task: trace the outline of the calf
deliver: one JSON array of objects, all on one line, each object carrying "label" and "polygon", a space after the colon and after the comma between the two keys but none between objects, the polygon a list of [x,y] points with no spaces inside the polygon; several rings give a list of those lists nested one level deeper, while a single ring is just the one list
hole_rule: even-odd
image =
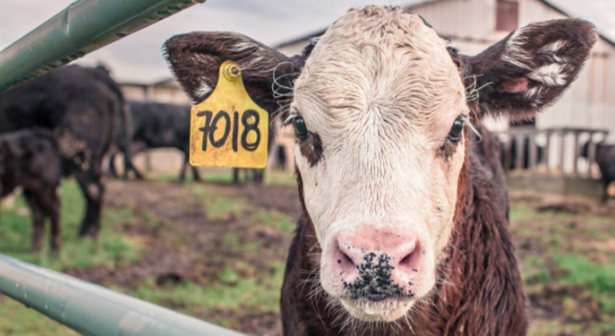
[{"label": "calf", "polygon": [[104,69],[94,68],[84,68],[73,64],[55,70],[27,82],[9,91],[0,94],[0,134],[33,127],[41,127],[53,130],[56,136],[63,161],[63,175],[75,175],[86,199],[86,207],[85,216],[81,223],[79,235],[96,237],[100,228],[100,218],[104,193],[104,187],[102,181],[102,161],[110,146],[116,121],[123,106],[123,100],[112,85],[113,81]]},{"label": "calf", "polygon": [[19,187],[23,188],[23,193],[32,213],[34,226],[32,242],[32,251],[39,251],[41,247],[41,242],[44,231],[44,224],[45,218],[49,218],[51,223],[51,252],[57,252],[61,246],[60,225],[60,200],[57,193],[61,175],[61,162],[58,145],[54,135],[51,131],[39,128],[33,128],[26,130],[8,133],[0,136],[0,198],[9,194]]},{"label": "calf", "polygon": [[[188,106],[164,103],[148,102],[130,102],[129,104],[132,117],[132,146],[130,151],[133,155],[148,149],[163,148],[175,148],[181,151],[184,155],[183,163],[180,174],[181,181],[185,180],[186,169],[189,165],[190,107]],[[115,152],[110,157],[109,168],[113,175],[115,171],[114,164]],[[200,181],[200,177],[197,168],[190,166],[195,180]],[[135,172],[138,178],[140,175],[136,168],[132,167]]]},{"label": "calf", "polygon": [[[605,203],[608,201],[609,197],[608,189],[610,184],[615,181],[615,145],[609,145],[602,143],[595,144],[595,161],[598,165],[603,183],[603,189],[602,202]],[[582,152],[582,156],[589,159],[589,148],[592,142],[587,142],[584,146]]]},{"label": "calf", "polygon": [[205,99],[216,85],[219,65],[228,59],[239,63],[246,88],[255,101],[271,112],[278,110],[277,97],[288,98],[288,109],[279,114],[286,124],[294,125],[296,172],[303,212],[289,253],[281,300],[284,336],[360,335],[525,335],[527,327],[526,305],[507,218],[508,200],[496,144],[480,123],[485,115],[504,115],[515,121],[528,118],[555,101],[577,76],[598,36],[590,23],[576,19],[541,22],[519,29],[475,57],[467,57],[450,48],[420,16],[399,8],[369,7],[349,11],[301,54],[291,58],[237,33],[191,33],[174,37],[165,43],[167,57],[177,78],[196,103]]}]

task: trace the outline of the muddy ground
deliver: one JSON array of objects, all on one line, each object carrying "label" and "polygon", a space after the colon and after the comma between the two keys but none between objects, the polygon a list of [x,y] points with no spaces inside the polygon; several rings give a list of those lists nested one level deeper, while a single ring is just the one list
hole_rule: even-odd
[{"label": "muddy ground", "polygon": [[[146,182],[109,180],[107,185],[106,206],[112,208],[131,208],[138,221],[121,228],[122,233],[146,246],[146,253],[137,261],[119,267],[105,266],[66,269],[65,272],[83,279],[130,293],[146,283],[155,281],[156,288],[172,288],[188,282],[203,286],[211,286],[221,281],[220,275],[230,268],[241,277],[254,278],[258,284],[270,283],[270,278],[279,277],[291,236],[292,228],[280,228],[255,224],[253,218],[264,211],[284,214],[295,220],[301,211],[295,186],[260,187],[252,185],[239,187],[223,184],[211,184],[195,189],[194,185],[186,185],[170,182]],[[589,284],[564,282],[567,271],[555,262],[554,251],[573,251],[581,253],[590,260],[599,263],[611,263],[615,252],[615,238],[601,239],[611,233],[601,234],[601,230],[615,230],[615,224],[596,227],[595,222],[615,220],[615,206],[599,206],[593,202],[541,196],[521,192],[512,194],[513,206],[523,210],[513,216],[512,228],[531,306],[529,310],[532,318],[533,335],[583,335],[582,330],[592,330],[591,335],[615,335],[615,331],[609,329],[608,324],[614,321],[610,312],[606,312]],[[282,335],[277,309],[257,310],[240,305],[231,309],[203,309],[189,306],[175,300],[163,301],[159,303],[209,321],[218,322],[251,335]],[[229,202],[239,199],[240,206],[216,203],[216,197],[223,197]],[[555,250],[550,237],[562,236]],[[277,305],[278,296],[272,295],[273,306]],[[592,234],[590,238],[582,233],[590,230]],[[221,206],[229,211],[214,210]]]}]

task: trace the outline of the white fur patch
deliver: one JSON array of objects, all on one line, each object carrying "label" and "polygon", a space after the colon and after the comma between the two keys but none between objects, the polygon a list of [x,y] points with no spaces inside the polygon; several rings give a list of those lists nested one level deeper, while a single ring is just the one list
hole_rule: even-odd
[{"label": "white fur patch", "polygon": [[531,68],[522,61],[530,61],[530,56],[524,51],[522,47],[526,40],[523,35],[524,31],[524,27],[516,30],[507,42],[506,45],[507,52],[505,52],[501,59],[517,67],[527,69]]},{"label": "white fur patch", "polygon": [[538,106],[542,104],[542,100],[539,98],[542,94],[544,87],[542,86],[537,86],[529,89],[524,93],[524,97],[529,101],[530,101],[533,106]]},{"label": "white fur patch", "polygon": [[203,81],[201,85],[196,91],[196,95],[200,97],[200,96],[204,96],[208,94],[212,91],[212,88],[204,82]]},{"label": "white fur patch", "polygon": [[536,69],[529,74],[528,77],[534,80],[545,84],[549,86],[564,86],[567,82],[567,76],[563,73],[564,65],[554,63],[552,64],[546,65]]},{"label": "white fur patch", "polygon": [[241,68],[245,69],[249,69],[258,68],[256,65],[266,60],[265,59],[265,58],[261,56],[256,56],[258,57],[252,57],[249,61],[249,62],[242,66],[244,67]]},{"label": "white fur patch", "polygon": [[568,41],[562,40],[558,40],[556,41],[548,44],[540,48],[539,52],[542,53],[556,53],[558,52],[566,46],[567,42]]},{"label": "white fur patch", "polygon": [[230,51],[234,53],[240,53],[249,49],[253,49],[258,47],[258,46],[251,42],[240,42],[229,48]]}]

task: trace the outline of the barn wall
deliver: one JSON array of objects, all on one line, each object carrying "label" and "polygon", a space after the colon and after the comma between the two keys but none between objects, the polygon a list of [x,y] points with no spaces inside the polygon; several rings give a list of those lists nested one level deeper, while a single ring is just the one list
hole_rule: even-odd
[{"label": "barn wall", "polygon": [[495,28],[495,18],[496,4],[495,0],[449,0],[447,1],[438,1],[417,6],[412,8],[413,11],[419,14],[427,20],[438,32],[441,35],[465,38],[469,37],[474,39],[489,38]]}]

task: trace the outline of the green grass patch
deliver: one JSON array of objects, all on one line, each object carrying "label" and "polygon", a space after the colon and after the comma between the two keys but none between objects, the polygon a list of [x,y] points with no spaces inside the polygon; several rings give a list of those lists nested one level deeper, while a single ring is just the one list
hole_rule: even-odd
[{"label": "green grass patch", "polygon": [[[58,271],[76,267],[88,267],[100,265],[117,266],[139,259],[145,248],[139,243],[121,235],[116,229],[136,224],[136,218],[130,208],[116,209],[105,208],[103,212],[102,227],[98,240],[80,239],[77,235],[79,226],[85,210],[85,202],[78,184],[71,180],[63,180],[59,191],[62,199],[61,224],[63,245],[59,255],[50,255],[49,250],[49,223],[46,223],[45,247],[41,252],[34,254],[29,253],[31,245],[32,221],[27,205],[23,197],[19,196],[12,207],[3,207],[0,216],[0,252],[18,259]],[[39,336],[69,336],[78,334],[37,312],[26,308],[21,304],[5,297],[0,305],[0,335]]]},{"label": "green grass patch", "polygon": [[239,217],[247,210],[249,203],[244,197],[238,196],[228,196],[219,192],[217,193],[213,192],[208,186],[200,185],[192,185],[190,190],[192,194],[198,197],[202,200],[206,210],[206,216],[210,219],[225,219],[232,215]]},{"label": "green grass patch", "polygon": [[292,232],[295,228],[295,221],[288,216],[280,212],[272,210],[256,210],[252,216],[257,225],[260,224],[268,227],[272,227],[280,229],[286,232]]},{"label": "green grass patch", "polygon": [[289,186],[294,187],[297,185],[294,173],[295,172],[285,171],[270,170],[266,172],[265,178],[267,185],[276,186]]},{"label": "green grass patch", "polygon": [[158,286],[153,279],[149,279],[145,284],[128,294],[150,302],[176,307],[188,314],[195,314],[200,311],[211,312],[218,310],[236,310],[240,308],[244,308],[254,312],[279,312],[279,300],[283,277],[284,267],[282,263],[272,264],[271,274],[259,279],[252,277],[244,277],[240,275],[233,269],[226,269],[217,275],[218,281],[214,284],[203,286],[190,282],[186,282],[173,286]]},{"label": "green grass patch", "polygon": [[596,294],[615,293],[615,270],[612,266],[594,263],[582,256],[578,255],[559,256],[554,258],[559,267],[566,270],[567,274],[560,280],[564,283],[578,285],[586,285]]},{"label": "green grass patch", "polygon": [[133,225],[136,219],[131,209],[104,209],[102,220],[102,229],[99,237],[96,241],[78,238],[78,229],[85,210],[84,201],[78,184],[71,180],[64,180],[61,185],[60,192],[62,200],[61,225],[63,245],[59,254],[54,256],[49,253],[49,223],[46,223],[45,247],[41,252],[33,254],[29,252],[31,246],[32,228],[32,222],[26,202],[21,196],[17,198],[13,207],[9,209],[3,207],[0,218],[0,252],[27,262],[36,264],[59,271],[67,268],[78,267],[87,267],[99,265],[119,265],[138,259],[144,248],[138,243],[123,236],[115,230],[124,225]]},{"label": "green grass patch", "polygon": [[21,304],[7,297],[3,297],[3,302],[0,306],[0,335],[39,336],[77,336],[77,333],[62,325],[48,318],[34,310],[27,308]]}]

